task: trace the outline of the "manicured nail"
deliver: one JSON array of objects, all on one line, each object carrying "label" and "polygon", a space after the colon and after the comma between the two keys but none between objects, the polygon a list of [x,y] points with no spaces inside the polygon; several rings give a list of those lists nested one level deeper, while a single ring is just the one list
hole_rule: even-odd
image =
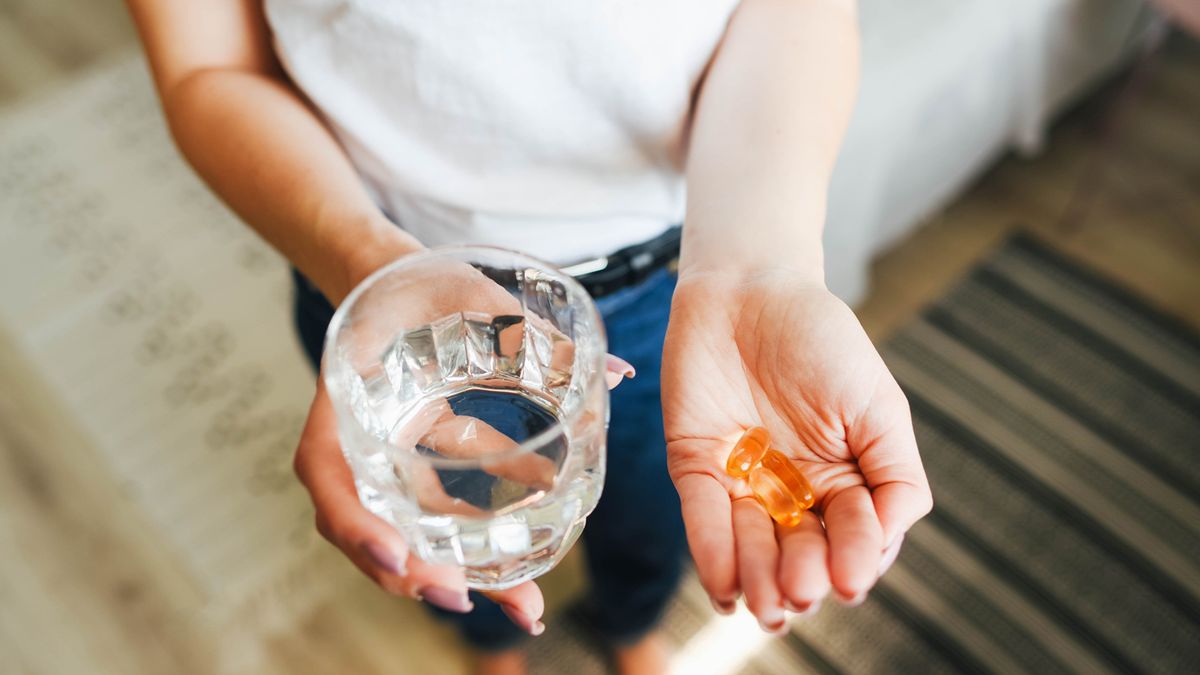
[{"label": "manicured nail", "polygon": [[865,591],[853,596],[846,596],[839,593],[835,594],[837,601],[844,606],[852,608],[860,605],[865,601],[867,594]]},{"label": "manicured nail", "polygon": [[418,594],[424,601],[448,611],[459,613],[469,613],[475,606],[470,601],[466,593],[435,586],[430,586],[421,590]]},{"label": "manicured nail", "polygon": [[506,603],[500,603],[501,608],[506,615],[518,626],[523,630],[535,637],[541,635],[545,630],[545,625],[540,621],[530,616],[514,605]]},{"label": "manicured nail", "polygon": [[793,603],[788,599],[784,599],[784,606],[787,611],[798,614],[801,614],[805,612],[810,608],[812,603],[806,603],[802,605],[797,605]]},{"label": "manicured nail", "polygon": [[632,365],[619,357],[612,354],[607,354],[607,370],[612,373],[615,373],[623,377],[632,378],[636,376],[636,371]]},{"label": "manicured nail", "polygon": [[709,598],[713,608],[718,614],[725,615],[729,615],[733,614],[736,608],[736,603],[733,601],[719,601],[713,598]]},{"label": "manicured nail", "polygon": [[781,619],[776,622],[770,623],[760,621],[760,627],[766,632],[777,635],[783,633],[787,627],[786,620]]},{"label": "manicured nail", "polygon": [[759,623],[763,630],[772,633],[778,633],[786,626],[786,618],[782,607],[773,607],[763,612],[763,615],[759,617]]},{"label": "manicured nail", "polygon": [[813,616],[820,610],[822,602],[820,599],[816,601],[802,605],[796,605],[785,599],[785,606],[789,611],[794,613],[797,618],[805,618]]},{"label": "manicured nail", "polygon": [[897,559],[904,538],[901,534],[894,542],[885,549],[881,561],[877,574],[881,575],[887,571]]},{"label": "manicured nail", "polygon": [[378,542],[370,541],[362,543],[361,548],[372,564],[392,574],[402,576],[406,574],[406,568],[405,559],[386,546]]},{"label": "manicured nail", "polygon": [[797,616],[801,618],[807,618],[816,615],[819,611],[821,607],[821,601],[812,602],[808,607],[808,608],[799,613]]}]

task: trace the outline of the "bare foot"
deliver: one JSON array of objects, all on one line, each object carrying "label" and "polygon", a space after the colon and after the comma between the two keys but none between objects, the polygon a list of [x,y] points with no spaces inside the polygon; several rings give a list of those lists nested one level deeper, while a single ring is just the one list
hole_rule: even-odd
[{"label": "bare foot", "polygon": [[475,665],[475,675],[525,675],[527,671],[525,657],[523,650],[517,649],[495,652],[484,652],[477,655]]},{"label": "bare foot", "polygon": [[617,671],[621,675],[661,675],[667,671],[669,662],[669,651],[665,639],[657,632],[651,632],[637,643],[618,648],[614,652],[614,660]]}]

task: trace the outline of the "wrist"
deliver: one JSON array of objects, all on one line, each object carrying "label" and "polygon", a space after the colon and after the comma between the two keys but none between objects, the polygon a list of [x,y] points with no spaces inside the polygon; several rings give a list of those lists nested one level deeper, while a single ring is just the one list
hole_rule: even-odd
[{"label": "wrist", "polygon": [[375,271],[399,258],[426,249],[421,243],[386,219],[381,217],[367,227],[336,256],[340,265],[339,273],[333,287],[323,290],[333,305],[338,306],[350,292]]},{"label": "wrist", "polygon": [[763,262],[721,261],[693,261],[686,264],[681,260],[678,276],[680,282],[704,278],[712,279],[743,280],[789,279],[806,286],[825,286],[825,281],[823,260],[812,260],[791,259]]},{"label": "wrist", "polygon": [[727,297],[742,297],[757,296],[774,292],[817,291],[828,291],[823,278],[809,270],[798,270],[783,266],[768,266],[755,269],[694,269],[685,273],[681,271],[677,282],[676,297],[692,295],[703,296],[710,299],[715,295]]},{"label": "wrist", "polygon": [[790,249],[799,252],[791,254],[779,254],[781,250],[789,250],[789,246],[770,247],[776,252],[749,253],[733,250],[724,253],[715,251],[708,255],[685,246],[680,261],[678,277],[680,284],[705,280],[720,283],[750,283],[762,281],[776,281],[810,287],[817,286],[825,288],[825,273],[823,252],[819,241],[805,245],[797,243]]},{"label": "wrist", "polygon": [[814,188],[800,191],[800,195],[787,200],[760,195],[753,199],[737,200],[736,204],[706,204],[697,197],[689,205],[689,217],[684,226],[679,271],[680,280],[699,276],[749,279],[767,276],[789,276],[807,285],[824,285],[825,266],[821,233],[825,215],[824,200],[817,197],[822,190]]}]

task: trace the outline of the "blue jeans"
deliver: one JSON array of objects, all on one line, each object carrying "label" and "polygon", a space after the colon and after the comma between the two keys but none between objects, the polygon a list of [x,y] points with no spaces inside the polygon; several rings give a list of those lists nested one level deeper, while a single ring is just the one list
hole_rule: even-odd
[{"label": "blue jeans", "polygon": [[[610,427],[608,433],[608,470],[603,494],[582,535],[591,582],[590,593],[584,605],[588,621],[606,642],[617,645],[632,643],[656,625],[679,580],[686,547],[678,496],[667,474],[660,392],[661,357],[675,277],[662,269],[638,285],[612,293],[596,302],[605,320],[610,352],[633,364],[638,374],[612,391]],[[476,608],[469,614],[455,614],[432,608],[435,613],[457,624],[464,638],[479,650],[501,650],[515,645],[524,636],[492,601],[477,593],[470,594]],[[296,273],[295,321],[302,344],[314,368],[319,361],[326,328],[334,309],[303,277]]]}]

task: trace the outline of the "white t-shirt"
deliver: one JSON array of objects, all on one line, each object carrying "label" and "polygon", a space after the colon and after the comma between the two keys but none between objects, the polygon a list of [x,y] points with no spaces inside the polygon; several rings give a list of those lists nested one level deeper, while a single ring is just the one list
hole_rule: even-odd
[{"label": "white t-shirt", "polygon": [[296,84],[324,114],[380,207],[425,244],[488,243],[522,250],[559,263],[574,262],[650,238],[682,220],[686,200],[682,173],[693,91],[722,36],[736,0],[264,0],[279,56]]}]

